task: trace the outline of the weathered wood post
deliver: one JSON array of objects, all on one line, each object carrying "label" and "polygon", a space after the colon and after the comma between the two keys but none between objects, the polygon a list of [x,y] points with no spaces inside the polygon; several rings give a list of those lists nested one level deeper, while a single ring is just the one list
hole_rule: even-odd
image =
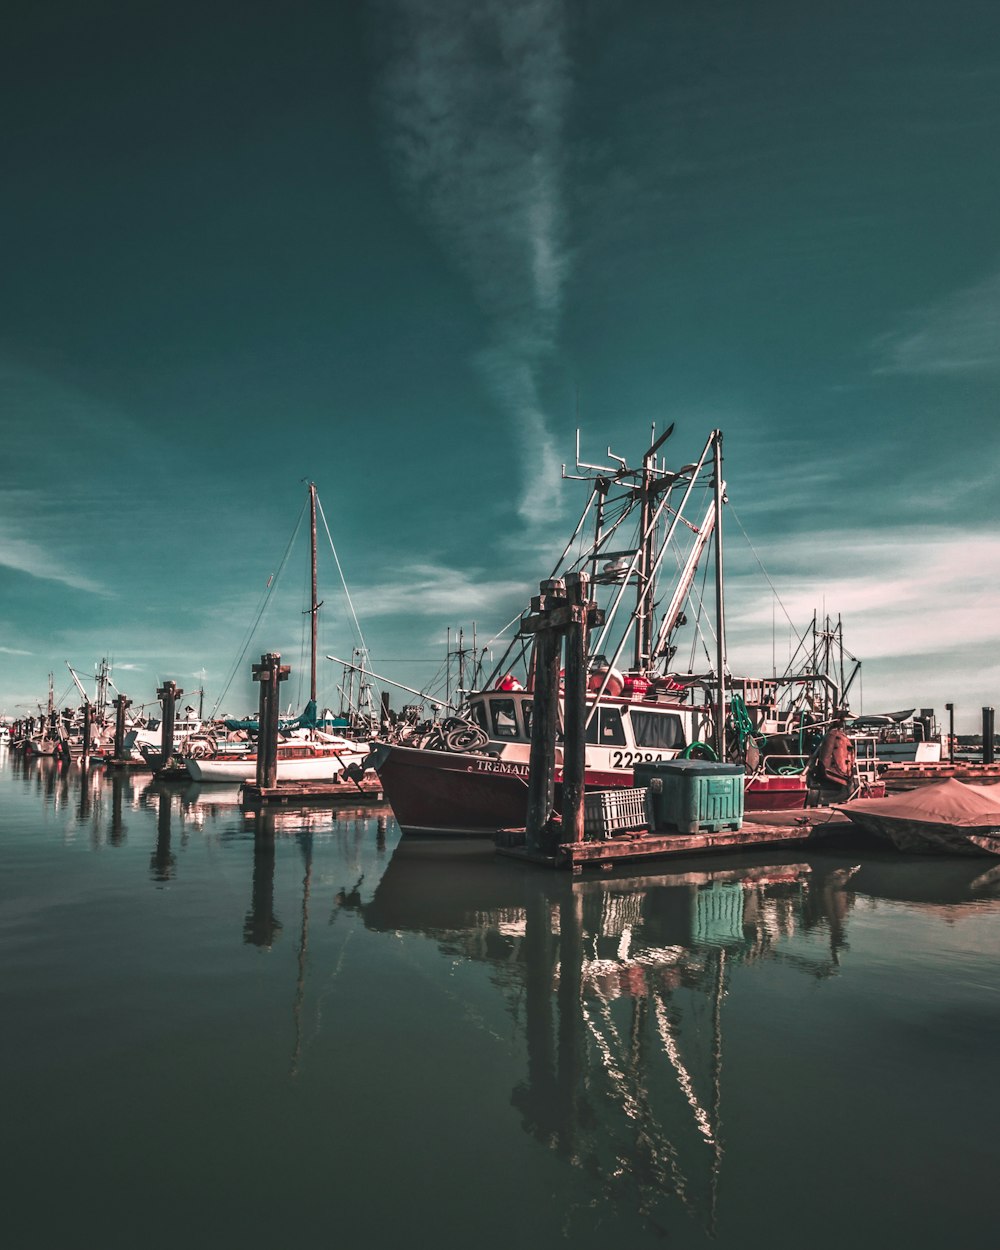
[{"label": "weathered wood post", "polygon": [[945,705],[949,718],[948,741],[948,758],[950,763],[954,763],[954,747],[955,743],[954,730],[954,703],[949,702]]},{"label": "weathered wood post", "polygon": [[119,762],[124,756],[125,721],[126,709],[130,706],[132,701],[122,694],[118,694],[113,702],[116,713],[116,721],[114,743],[114,759]]},{"label": "weathered wood post", "polygon": [[173,754],[175,719],[175,707],[176,701],[184,692],[171,680],[167,680],[156,692],[162,708],[161,733],[161,751],[165,764]]},{"label": "weathered wood post", "polygon": [[535,633],[532,721],[526,824],[526,843],[529,850],[546,854],[552,851],[549,823],[553,812],[555,785],[555,751],[558,722],[559,676],[561,645],[561,629],[553,621],[553,611],[565,605],[566,591],[563,579],[551,579],[540,582],[540,594],[532,598],[530,615],[522,620],[522,630]]},{"label": "weathered wood post", "polygon": [[588,594],[590,579],[586,571],[566,575],[568,619],[566,628],[563,709],[564,753],[563,758],[562,807],[562,842],[580,842],[584,840],[584,818],[587,658],[589,631],[589,611]]},{"label": "weathered wood post", "polygon": [[82,755],[84,759],[88,758],[91,752],[92,738],[92,734],[95,716],[95,710],[92,704],[87,703],[83,710],[82,745]]},{"label": "weathered wood post", "polygon": [[994,720],[994,707],[982,707],[982,731],[983,749],[982,763],[987,764],[993,764],[995,759],[995,752],[994,737],[995,733]]},{"label": "weathered wood post", "polygon": [[267,653],[261,657],[261,662],[252,666],[254,680],[260,682],[259,718],[257,752],[256,784],[259,789],[275,787],[277,778],[277,751],[279,708],[278,684],[288,678],[290,666],[280,664],[280,653]]}]

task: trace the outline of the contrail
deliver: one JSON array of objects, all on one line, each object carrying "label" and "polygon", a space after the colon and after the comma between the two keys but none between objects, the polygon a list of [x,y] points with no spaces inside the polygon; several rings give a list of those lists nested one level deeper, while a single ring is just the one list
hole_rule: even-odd
[{"label": "contrail", "polygon": [[571,85],[561,0],[382,0],[383,36],[387,43],[380,98],[393,167],[410,199],[470,283],[491,324],[491,339],[476,360],[498,404],[512,420],[524,452],[526,476],[519,512],[527,521],[552,510],[560,467],[540,395],[540,374],[553,353],[568,265],[563,185],[563,128]]}]

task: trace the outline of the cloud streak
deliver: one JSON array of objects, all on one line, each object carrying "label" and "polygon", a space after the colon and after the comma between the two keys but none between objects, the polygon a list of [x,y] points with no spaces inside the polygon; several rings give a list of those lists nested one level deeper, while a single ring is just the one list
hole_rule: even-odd
[{"label": "cloud streak", "polygon": [[436,564],[425,563],[410,565],[403,573],[384,584],[367,586],[351,593],[362,620],[396,615],[474,618],[491,620],[505,612],[512,613],[520,607],[526,607],[530,591],[529,583],[512,580],[496,580],[488,570],[465,569],[460,570]]},{"label": "cloud streak", "polygon": [[553,351],[569,262],[563,192],[563,126],[571,87],[560,0],[488,0],[472,6],[462,0],[386,0],[384,28],[391,32],[381,80],[380,101],[392,165],[408,197],[470,283],[491,324],[491,341],[475,360],[498,404],[511,420],[524,450],[526,476],[519,510],[524,520],[535,521],[556,507],[559,465],[541,397],[541,377]]},{"label": "cloud streak", "polygon": [[109,593],[102,585],[69,566],[38,541],[24,536],[19,524],[0,517],[0,566],[29,575],[40,580],[57,582],[69,588],[103,596]]},{"label": "cloud streak", "polygon": [[881,337],[875,344],[882,360],[877,372],[922,375],[960,375],[1000,370],[1000,272],[979,283],[954,293],[936,305],[913,315],[907,328]]},{"label": "cloud streak", "polygon": [[[799,635],[816,612],[843,618],[845,645],[864,662],[866,703],[890,707],[964,699],[967,705],[990,701],[990,673],[995,674],[1000,628],[995,572],[1000,565],[1000,537],[995,532],[926,525],[896,528],[890,533],[839,530],[804,532],[757,547]],[[772,656],[772,611],[776,620],[777,668],[784,669],[791,631],[780,608],[775,613],[770,590],[750,568],[749,558],[732,553],[728,562],[727,631],[731,666],[743,672],[770,671]]]}]

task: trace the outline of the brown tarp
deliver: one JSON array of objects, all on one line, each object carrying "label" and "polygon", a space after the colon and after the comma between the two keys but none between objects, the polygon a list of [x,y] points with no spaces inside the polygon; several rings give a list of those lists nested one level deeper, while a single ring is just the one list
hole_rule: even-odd
[{"label": "brown tarp", "polygon": [[836,804],[837,809],[849,815],[869,813],[883,818],[964,827],[1000,826],[1000,783],[985,785],[967,785],[951,777],[941,782],[922,786],[910,792],[885,798],[861,799],[842,804]]}]

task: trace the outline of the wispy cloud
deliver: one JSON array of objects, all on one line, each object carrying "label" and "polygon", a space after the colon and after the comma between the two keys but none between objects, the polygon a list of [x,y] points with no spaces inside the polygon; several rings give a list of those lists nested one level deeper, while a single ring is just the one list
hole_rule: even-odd
[{"label": "wispy cloud", "polygon": [[493,622],[507,611],[513,612],[527,603],[530,590],[528,583],[512,580],[496,580],[491,571],[483,569],[457,569],[427,563],[412,565],[385,584],[369,586],[352,592],[359,615],[364,620],[401,614],[466,620],[477,619]]},{"label": "wispy cloud", "polygon": [[879,532],[840,530],[804,532],[763,543],[758,550],[795,629],[790,628],[781,607],[775,606],[770,590],[744,556],[728,560],[727,628],[731,666],[744,672],[770,671],[773,647],[779,672],[794,647],[793,635],[804,631],[815,612],[843,618],[845,645],[864,662],[866,704],[888,707],[965,698],[967,705],[990,700],[989,674],[1000,646],[1000,615],[994,572],[1000,565],[1000,536],[988,530],[963,530],[941,526],[914,526]]},{"label": "wispy cloud", "polygon": [[33,654],[33,652],[26,650],[4,646],[0,646],[0,653],[16,656],[29,656]]},{"label": "wispy cloud", "polygon": [[954,293],[938,304],[915,313],[903,329],[880,337],[875,344],[881,358],[878,372],[923,375],[961,374],[1000,370],[1000,272],[979,283]]},{"label": "wispy cloud", "polygon": [[38,579],[60,583],[70,588],[100,595],[108,595],[108,591],[96,581],[71,566],[51,550],[51,545],[43,545],[40,541],[25,536],[23,523],[6,519],[0,516],[0,566],[24,573]]},{"label": "wispy cloud", "polygon": [[511,419],[524,449],[525,479],[519,512],[527,520],[536,520],[556,507],[559,465],[541,396],[542,372],[554,349],[568,261],[563,193],[563,126],[571,84],[560,0],[486,0],[472,6],[464,0],[385,0],[388,51],[381,80],[381,103],[392,162],[406,193],[470,282],[492,325],[492,340],[476,360],[499,405]]}]

